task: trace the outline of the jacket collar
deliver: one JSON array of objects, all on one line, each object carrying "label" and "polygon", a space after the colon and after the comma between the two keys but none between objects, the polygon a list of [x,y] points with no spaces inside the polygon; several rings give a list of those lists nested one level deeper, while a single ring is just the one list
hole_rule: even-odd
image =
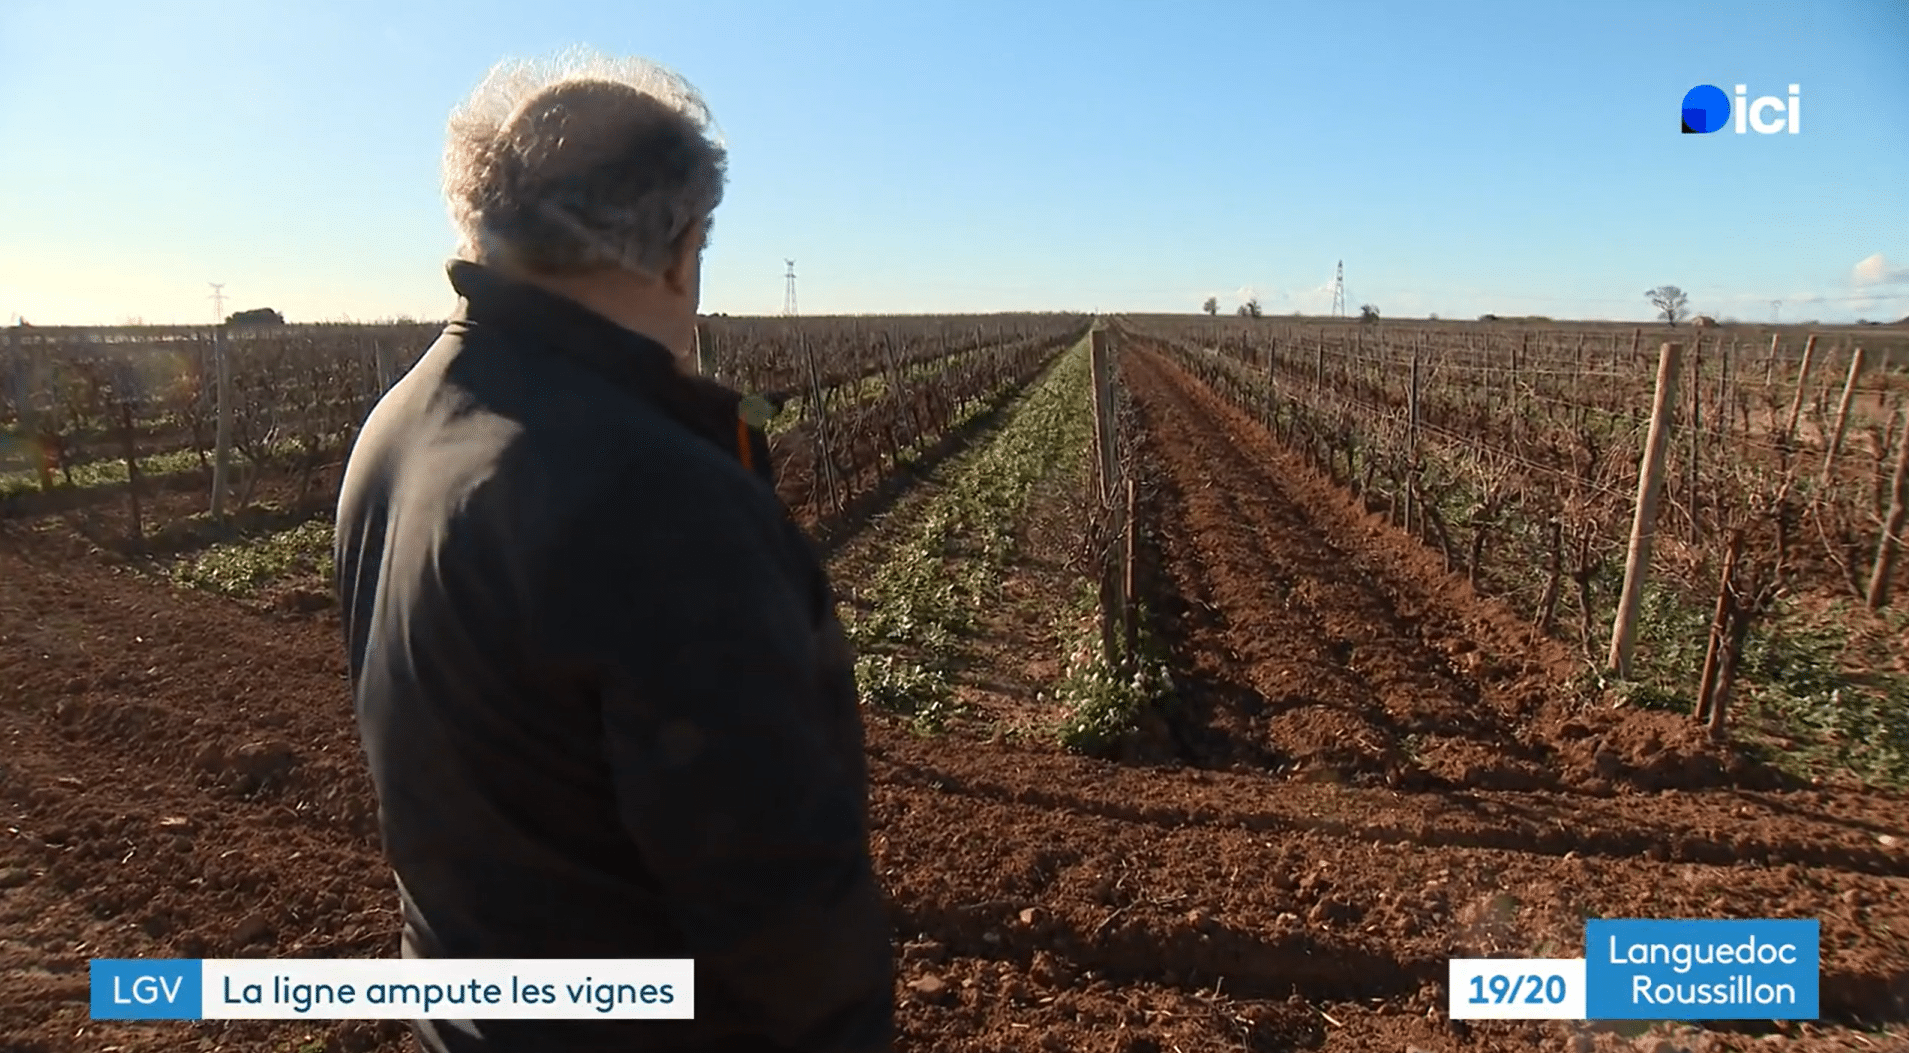
[{"label": "jacket collar", "polygon": [[679,422],[740,459],[752,471],[773,483],[765,435],[741,418],[742,395],[708,378],[683,373],[672,352],[655,340],[617,324],[578,303],[532,285],[510,279],[495,270],[469,261],[453,260],[447,264],[448,278],[462,300],[456,318],[504,329],[523,344],[559,353],[598,373],[628,393],[660,406]]},{"label": "jacket collar", "polygon": [[560,353],[592,369],[626,390],[647,400],[667,402],[683,379],[672,352],[653,339],[619,325],[576,302],[524,282],[513,280],[493,269],[469,261],[453,260],[447,266],[450,282],[462,300],[457,317],[508,331],[521,342]]}]

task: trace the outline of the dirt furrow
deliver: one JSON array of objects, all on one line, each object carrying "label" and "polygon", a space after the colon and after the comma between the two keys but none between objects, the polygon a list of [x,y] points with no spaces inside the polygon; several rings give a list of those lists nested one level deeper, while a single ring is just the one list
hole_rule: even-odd
[{"label": "dirt furrow", "polygon": [[[1081,970],[1196,991],[1224,978],[1241,997],[1394,1000],[1400,1011],[1427,999],[1451,956],[1577,956],[1586,916],[1815,917],[1824,925],[1825,1017],[1847,1019],[1909,1013],[1909,940],[1890,933],[1909,930],[1909,854],[1883,846],[1859,818],[1784,813],[1756,795],[1642,796],[1601,801],[1602,812],[1568,810],[1572,802],[1505,793],[1464,800],[1269,782],[1254,775],[1132,768],[1007,749],[939,751],[936,744],[878,732],[870,749],[876,780],[877,851],[905,933],[924,934],[962,955],[1028,962],[1042,954]],[[1841,844],[1847,870],[1787,862],[1752,866],[1736,860],[1781,845]],[[1734,824],[1746,829],[1742,844],[1702,840]],[[1565,846],[1601,840],[1602,853]]]},{"label": "dirt furrow", "polygon": [[1621,783],[1645,789],[1776,784],[1774,773],[1706,740],[1699,728],[1671,713],[1585,709],[1567,687],[1581,666],[1561,644],[1538,636],[1504,606],[1477,596],[1428,552],[1387,528],[1274,442],[1267,432],[1164,358],[1140,348],[1125,356],[1125,374],[1142,412],[1144,439],[1174,511],[1158,526],[1168,585],[1189,605],[1210,604],[1208,615],[1168,627],[1182,663],[1204,687],[1184,708],[1182,739],[1206,744],[1192,759],[1212,767],[1272,758],[1271,770],[1292,777],[1406,788],[1579,789],[1602,793]]},{"label": "dirt furrow", "polygon": [[1080,818],[1142,825],[1162,831],[1202,828],[1277,835],[1313,834],[1355,841],[1406,842],[1426,848],[1492,849],[1555,857],[1606,857],[1654,862],[1801,868],[1909,880],[1909,846],[1897,834],[1909,802],[1883,794],[1869,799],[1826,793],[1775,794],[1734,791],[1609,797],[1493,791],[1403,794],[1384,790],[1269,783],[1256,775],[1182,769],[1132,770],[1035,751],[989,750],[958,758],[946,750],[910,748],[909,742],[881,737],[870,750],[881,784],[1013,805]]},{"label": "dirt furrow", "polygon": [[1174,574],[1219,608],[1222,622],[1213,638],[1185,642],[1190,653],[1218,659],[1210,674],[1231,681],[1257,702],[1246,715],[1226,714],[1249,744],[1244,751],[1286,758],[1289,771],[1413,786],[1419,765],[1412,748],[1451,740],[1530,761],[1499,711],[1518,709],[1520,700],[1457,669],[1463,655],[1476,654],[1438,624],[1439,615],[1393,581],[1384,568],[1367,565],[1293,496],[1263,441],[1226,421],[1174,367],[1150,355],[1128,358],[1127,375],[1136,392],[1148,441],[1158,450],[1163,474],[1180,507],[1162,542]]},{"label": "dirt furrow", "polygon": [[[398,949],[394,891],[377,843],[370,789],[356,741],[336,627],[320,619],[274,619],[225,601],[173,590],[148,578],[50,551],[23,529],[8,526],[0,536],[0,677],[8,686],[0,711],[0,872],[0,973],[8,974],[8,1006],[0,1015],[0,1049],[179,1048],[180,1036],[264,1049],[287,1028],[273,1024],[128,1025],[87,1023],[86,961],[98,957],[388,956]],[[347,1050],[368,1049],[398,1037],[392,1028],[355,1024],[333,1029]]]}]

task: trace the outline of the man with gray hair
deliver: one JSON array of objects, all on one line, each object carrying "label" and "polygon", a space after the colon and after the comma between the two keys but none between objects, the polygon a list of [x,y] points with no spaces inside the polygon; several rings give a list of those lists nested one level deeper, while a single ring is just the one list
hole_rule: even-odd
[{"label": "man with gray hair", "polygon": [[370,414],[348,462],[338,508],[336,564],[355,705],[402,905],[404,955],[427,958],[694,958],[695,1021],[417,1021],[418,1038],[431,1051],[728,1050],[861,1053],[892,1048],[891,938],[867,843],[867,770],[852,665],[823,566],[772,490],[767,445],[734,393],[692,373],[702,252],[725,179],[726,155],[693,88],[651,63],[586,56],[498,67],[450,122],[444,185],[462,244],[448,271],[461,305],[437,341]]}]

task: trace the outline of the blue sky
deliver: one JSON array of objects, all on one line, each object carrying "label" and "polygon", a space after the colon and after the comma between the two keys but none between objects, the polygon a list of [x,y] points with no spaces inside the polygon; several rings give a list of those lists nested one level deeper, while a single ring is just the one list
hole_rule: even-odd
[{"label": "blue sky", "polygon": [[[803,314],[1066,309],[1189,312],[1213,294],[1226,310],[1253,294],[1273,313],[1324,312],[1335,261],[1344,260],[1351,306],[1370,301],[1390,316],[1531,313],[1563,318],[1647,318],[1646,287],[1679,283],[1698,311],[1741,318],[1828,321],[1909,316],[1909,8],[1902,0],[1837,3],[1355,3],[973,0],[945,3],[335,0],[3,0],[0,4],[0,313],[47,325],[210,321],[209,281],[225,282],[228,309],[275,306],[293,320],[441,317],[453,302],[441,269],[454,244],[436,181],[445,116],[496,59],[583,44],[673,65],[705,93],[732,149],[731,182],[706,267],[706,311],[778,313],[785,256],[796,259]],[[1701,82],[1778,96],[1801,84],[1804,124],[1799,135],[1678,134],[1681,96]]]}]

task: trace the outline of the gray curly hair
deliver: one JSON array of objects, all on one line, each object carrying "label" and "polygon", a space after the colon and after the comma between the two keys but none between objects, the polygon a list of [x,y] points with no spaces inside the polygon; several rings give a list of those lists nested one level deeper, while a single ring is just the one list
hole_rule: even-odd
[{"label": "gray curly hair", "polygon": [[459,257],[544,274],[574,274],[608,267],[657,276],[673,262],[684,238],[699,221],[705,225],[721,200],[726,176],[726,151],[701,95],[675,72],[641,58],[612,58],[580,48],[541,60],[500,62],[450,118],[444,160],[444,191],[459,238]]}]

